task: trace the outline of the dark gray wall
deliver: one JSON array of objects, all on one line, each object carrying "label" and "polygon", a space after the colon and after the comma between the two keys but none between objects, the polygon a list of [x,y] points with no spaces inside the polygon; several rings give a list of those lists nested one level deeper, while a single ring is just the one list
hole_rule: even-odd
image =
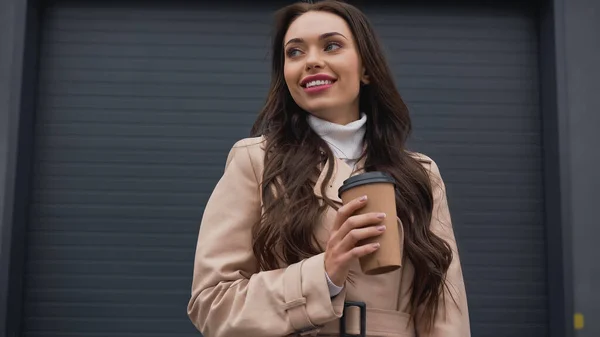
[{"label": "dark gray wall", "polygon": [[585,318],[585,327],[575,334],[580,337],[600,337],[600,263],[598,259],[599,254],[597,249],[600,232],[598,209],[600,205],[600,125],[600,64],[600,2],[596,0],[556,1],[557,30],[564,35],[564,84],[564,91],[559,94],[565,99],[560,108],[564,109],[567,137],[563,138],[563,156],[569,176],[567,183],[570,188],[564,192],[570,206],[568,220],[572,228],[573,252],[574,311],[582,313]]},{"label": "dark gray wall", "polygon": [[8,291],[10,260],[12,232],[15,171],[16,155],[16,119],[18,118],[19,108],[20,84],[21,76],[17,73],[22,64],[23,38],[25,21],[23,17],[25,2],[17,0],[2,0],[0,4],[0,336],[4,336],[7,329],[8,299],[9,291]]},{"label": "dark gray wall", "polygon": [[[253,5],[249,7],[218,5],[210,13],[204,5],[179,7],[133,3],[103,9],[62,3],[44,9],[42,29],[33,191],[27,233],[25,299],[22,332],[29,336],[48,336],[56,331],[95,335],[100,331],[194,333],[183,311],[189,297],[190,267],[201,208],[221,173],[224,156],[234,140],[245,136],[263,97],[268,79],[267,45],[271,7]],[[377,6],[364,7],[383,40],[391,61],[392,72],[415,117],[415,148],[435,158],[445,176],[469,295],[472,330],[477,336],[547,336],[546,284],[539,125],[536,25],[528,10],[506,7],[407,8],[395,6],[384,12]],[[241,26],[244,40],[238,39]]]},{"label": "dark gray wall", "polygon": [[[559,116],[546,125],[546,144],[549,148],[546,157],[551,163],[556,159],[555,175],[548,174],[554,181],[547,181],[548,189],[555,192],[556,203],[546,203],[556,209],[547,209],[550,219],[554,214],[560,219],[552,219],[555,225],[552,231],[548,251],[553,253],[549,260],[550,265],[558,264],[554,271],[565,271],[567,275],[548,273],[555,280],[553,292],[560,294],[560,299],[550,301],[557,319],[564,317],[563,332],[558,332],[555,336],[568,336],[572,330],[572,309],[585,315],[585,328],[576,334],[580,337],[600,336],[600,265],[596,260],[595,239],[600,233],[594,211],[599,199],[595,193],[600,186],[600,176],[598,169],[600,162],[600,136],[597,130],[600,125],[600,99],[596,79],[600,78],[600,37],[600,3],[596,0],[551,0],[554,15],[548,18],[548,25],[556,36],[556,40],[546,41],[552,50],[542,50],[541,58],[552,65],[553,73],[542,74],[542,79],[552,79],[551,83],[541,83],[547,88],[542,95],[546,96],[551,93],[555,100],[545,98],[545,114],[557,111]],[[26,200],[24,194],[16,195],[14,186],[27,187],[26,170],[24,174],[17,169],[17,153],[28,149],[27,143],[17,151],[18,140],[32,137],[27,127],[19,128],[19,112],[25,126],[32,116],[30,102],[25,99],[32,74],[35,56],[35,39],[29,43],[31,50],[25,53],[25,28],[26,7],[33,1],[15,0],[1,0],[0,5],[0,336],[16,336],[17,327],[6,325],[19,319],[20,282],[19,265],[24,245],[21,233],[23,220],[20,216]],[[28,153],[23,154],[20,163],[21,168],[28,168]],[[8,270],[12,255],[14,264],[11,285]],[[570,303],[570,292],[575,292],[574,309]],[[21,66],[26,63],[30,72],[23,74]],[[560,138],[551,135],[557,130]],[[8,294],[16,297],[9,301]],[[22,59],[26,54],[31,60]],[[569,283],[573,274],[574,284]],[[26,84],[25,89],[21,88],[22,82]]]},{"label": "dark gray wall", "polygon": [[22,303],[22,288],[27,207],[30,189],[33,131],[35,83],[37,74],[38,42],[38,0],[2,0],[0,6],[0,160],[0,336],[18,336]]}]

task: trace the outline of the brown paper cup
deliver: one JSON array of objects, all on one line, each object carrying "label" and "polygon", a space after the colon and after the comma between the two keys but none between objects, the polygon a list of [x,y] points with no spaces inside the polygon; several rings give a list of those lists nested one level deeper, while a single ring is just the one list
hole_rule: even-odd
[{"label": "brown paper cup", "polygon": [[367,203],[364,207],[358,210],[355,214],[361,214],[373,212],[381,212],[386,213],[386,217],[382,223],[386,226],[386,230],[382,235],[359,242],[359,246],[369,243],[380,242],[380,248],[373,253],[363,257],[360,260],[361,270],[368,275],[376,275],[390,272],[401,268],[402,254],[398,221],[396,211],[394,179],[385,173],[379,172],[368,172],[351,177],[346,180],[338,191],[343,203],[346,204],[350,201],[363,195],[367,195],[368,198]]}]

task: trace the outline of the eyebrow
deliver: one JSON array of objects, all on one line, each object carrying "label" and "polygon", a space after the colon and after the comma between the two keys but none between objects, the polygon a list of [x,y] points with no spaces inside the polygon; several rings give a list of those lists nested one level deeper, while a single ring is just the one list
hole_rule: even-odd
[{"label": "eyebrow", "polygon": [[[338,32],[330,32],[322,34],[319,36],[319,40],[321,40],[334,36],[340,36],[344,38],[345,39],[347,39],[344,35]],[[286,46],[291,43],[300,43],[304,42],[304,40],[300,38],[293,38],[289,40],[284,46]]]}]

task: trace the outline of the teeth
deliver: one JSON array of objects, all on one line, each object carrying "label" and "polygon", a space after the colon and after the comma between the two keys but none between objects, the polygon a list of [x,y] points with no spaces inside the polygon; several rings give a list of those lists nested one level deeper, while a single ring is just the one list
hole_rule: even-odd
[{"label": "teeth", "polygon": [[316,86],[332,84],[332,81],[326,80],[315,80],[317,81],[312,81],[307,83],[306,86],[306,88],[308,88]]}]

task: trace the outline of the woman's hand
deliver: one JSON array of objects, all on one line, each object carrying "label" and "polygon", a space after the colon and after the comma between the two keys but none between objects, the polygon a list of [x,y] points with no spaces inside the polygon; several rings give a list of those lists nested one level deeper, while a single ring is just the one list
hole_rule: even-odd
[{"label": "woman's hand", "polygon": [[366,205],[367,197],[356,198],[338,209],[330,238],[327,244],[324,258],[325,262],[325,271],[333,283],[340,286],[345,282],[349,272],[351,263],[359,258],[374,252],[379,248],[379,243],[370,243],[357,246],[357,243],[362,240],[381,235],[385,230],[385,226],[380,224],[385,218],[385,214],[381,213],[367,213],[359,215],[351,215],[355,212]]}]

